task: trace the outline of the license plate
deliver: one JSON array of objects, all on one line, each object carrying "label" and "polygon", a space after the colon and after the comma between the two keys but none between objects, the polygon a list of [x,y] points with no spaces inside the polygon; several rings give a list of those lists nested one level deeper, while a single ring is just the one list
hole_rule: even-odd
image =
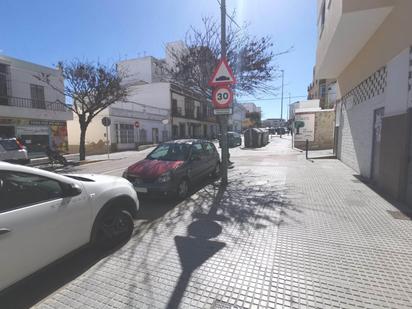
[{"label": "license plate", "polygon": [[148,191],[148,189],[146,188],[139,187],[135,187],[136,192],[143,193],[147,193]]}]

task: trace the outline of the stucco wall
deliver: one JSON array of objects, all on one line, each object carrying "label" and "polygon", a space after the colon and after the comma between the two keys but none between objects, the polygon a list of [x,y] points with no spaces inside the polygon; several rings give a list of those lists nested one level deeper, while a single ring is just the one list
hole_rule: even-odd
[{"label": "stucco wall", "polygon": [[[309,150],[317,150],[332,149],[334,142],[334,126],[335,114],[334,110],[321,110],[323,111],[314,112],[315,116],[314,141],[309,141]],[[295,147],[301,149],[305,149],[306,142],[294,142]]]},{"label": "stucco wall", "polygon": [[412,44],[412,31],[408,31],[412,28],[412,20],[411,16],[412,8],[412,1],[408,0],[398,0],[390,14],[350,64],[346,68],[339,77],[339,87],[343,96],[372,73],[389,62]]}]

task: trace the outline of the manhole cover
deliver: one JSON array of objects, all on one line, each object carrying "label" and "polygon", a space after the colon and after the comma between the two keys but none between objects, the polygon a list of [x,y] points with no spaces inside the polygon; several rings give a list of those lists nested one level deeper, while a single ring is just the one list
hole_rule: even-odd
[{"label": "manhole cover", "polygon": [[215,300],[211,307],[211,309],[243,309],[243,307],[240,307],[236,305],[229,304],[229,303],[218,300]]},{"label": "manhole cover", "polygon": [[403,213],[400,211],[395,211],[387,210],[387,211],[393,218],[401,220],[411,220],[411,219],[408,215]]}]

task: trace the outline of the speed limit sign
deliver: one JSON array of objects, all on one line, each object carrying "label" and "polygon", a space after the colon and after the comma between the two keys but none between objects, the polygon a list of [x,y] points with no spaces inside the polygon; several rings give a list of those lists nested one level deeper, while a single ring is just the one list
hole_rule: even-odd
[{"label": "speed limit sign", "polygon": [[212,100],[213,104],[216,109],[224,109],[230,107],[233,97],[233,93],[231,89],[227,86],[221,86],[214,89],[212,95]]}]

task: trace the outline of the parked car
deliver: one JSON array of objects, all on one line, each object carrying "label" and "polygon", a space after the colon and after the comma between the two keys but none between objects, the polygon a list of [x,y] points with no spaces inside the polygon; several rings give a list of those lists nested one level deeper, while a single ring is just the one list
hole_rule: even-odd
[{"label": "parked car", "polygon": [[[241,146],[242,142],[241,134],[237,133],[238,132],[233,132],[229,131],[228,133],[227,131],[228,141],[228,146],[229,148],[233,148],[239,146]],[[219,135],[219,145],[221,148],[221,140]]]},{"label": "parked car", "polygon": [[89,244],[96,244],[103,247],[113,247],[129,238],[134,228],[133,218],[136,218],[139,205],[137,195],[132,185],[127,181],[120,177],[97,175],[60,175],[34,168],[0,162],[0,290],[5,288],[33,273],[81,246]]},{"label": "parked car", "polygon": [[220,162],[219,155],[214,144],[205,140],[189,139],[166,142],[161,144],[150,153],[145,159],[138,162],[127,168],[122,175],[132,183],[138,193],[160,193],[168,195],[174,195],[182,199],[187,196],[191,185],[203,179],[209,175],[217,177],[220,171]]},{"label": "parked car", "polygon": [[26,164],[30,162],[26,148],[15,138],[10,138],[4,139],[0,138],[0,161],[5,161],[15,163]]}]

